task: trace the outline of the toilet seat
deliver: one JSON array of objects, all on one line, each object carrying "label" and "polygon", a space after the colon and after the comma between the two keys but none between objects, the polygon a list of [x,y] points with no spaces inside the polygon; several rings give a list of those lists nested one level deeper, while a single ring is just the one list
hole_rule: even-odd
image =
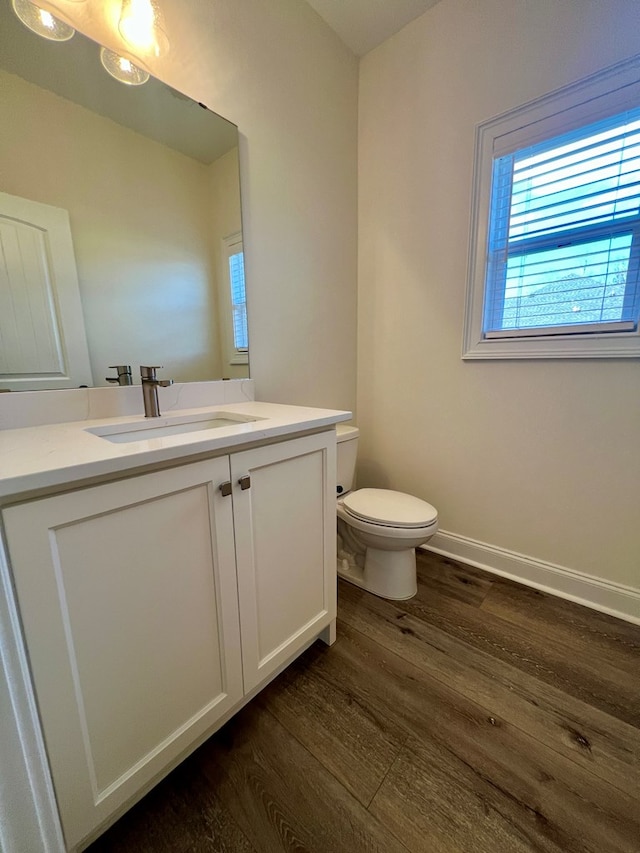
[{"label": "toilet seat", "polygon": [[346,495],[341,501],[342,506],[348,516],[358,521],[390,528],[396,528],[410,530],[429,527],[436,522],[438,517],[437,510],[427,502],[408,494],[391,490],[366,488],[354,491]]}]

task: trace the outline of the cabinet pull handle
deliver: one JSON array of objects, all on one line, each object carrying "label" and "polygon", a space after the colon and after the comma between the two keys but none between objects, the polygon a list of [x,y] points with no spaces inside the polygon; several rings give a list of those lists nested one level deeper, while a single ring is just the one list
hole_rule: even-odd
[{"label": "cabinet pull handle", "polygon": [[220,490],[223,496],[228,496],[232,494],[232,485],[230,481],[226,481],[219,486],[219,490]]},{"label": "cabinet pull handle", "polygon": [[242,490],[250,489],[251,484],[250,475],[245,475],[239,478],[238,482]]}]

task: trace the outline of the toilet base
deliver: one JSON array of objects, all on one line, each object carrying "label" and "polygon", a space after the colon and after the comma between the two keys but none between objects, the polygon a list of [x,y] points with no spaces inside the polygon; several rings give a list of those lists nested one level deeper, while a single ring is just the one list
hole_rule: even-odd
[{"label": "toilet base", "polygon": [[392,551],[367,547],[363,567],[359,566],[354,559],[339,558],[337,562],[337,572],[340,577],[382,598],[393,600],[406,600],[416,596],[417,590],[416,557],[414,548]]}]

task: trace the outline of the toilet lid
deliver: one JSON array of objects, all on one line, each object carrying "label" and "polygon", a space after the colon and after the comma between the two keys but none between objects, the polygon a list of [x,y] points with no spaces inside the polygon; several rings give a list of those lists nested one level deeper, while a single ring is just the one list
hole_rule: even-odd
[{"label": "toilet lid", "polygon": [[378,524],[402,528],[416,528],[428,526],[437,520],[437,510],[430,504],[418,498],[404,493],[391,490],[365,488],[353,492],[344,497],[342,504],[348,513],[356,518]]}]

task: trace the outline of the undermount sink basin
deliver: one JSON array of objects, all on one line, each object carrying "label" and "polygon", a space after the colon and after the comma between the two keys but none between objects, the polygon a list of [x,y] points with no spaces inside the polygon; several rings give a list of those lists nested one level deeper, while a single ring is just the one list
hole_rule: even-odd
[{"label": "undermount sink basin", "polygon": [[159,417],[156,421],[140,421],[88,428],[86,431],[113,443],[126,443],[213,429],[234,426],[257,421],[263,418],[219,411],[199,415],[174,418]]}]

